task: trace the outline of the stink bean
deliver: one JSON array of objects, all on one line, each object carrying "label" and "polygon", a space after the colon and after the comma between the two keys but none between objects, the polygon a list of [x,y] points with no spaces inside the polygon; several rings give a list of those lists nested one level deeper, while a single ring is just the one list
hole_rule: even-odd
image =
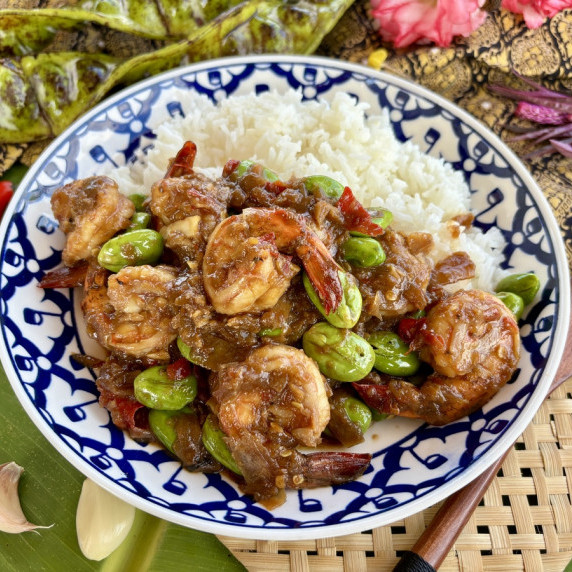
[{"label": "stink bean", "polygon": [[357,381],[365,377],[371,370],[375,361],[375,355],[372,346],[362,337],[348,329],[337,328],[326,322],[319,322],[303,334],[303,348],[306,354],[316,361],[321,372],[326,376],[332,379],[345,382]]},{"label": "stink bean", "polygon": [[416,352],[410,350],[409,346],[395,333],[387,331],[382,331],[371,334],[368,338],[368,342],[373,346],[375,354],[375,362],[374,366],[377,370],[390,375],[403,376],[409,376],[415,374],[418,370],[421,364],[418,356]]},{"label": "stink bean", "polygon": [[150,428],[153,433],[159,440],[171,453],[175,454],[173,450],[173,446],[177,436],[176,430],[175,426],[178,418],[182,415],[193,413],[190,408],[186,407],[180,410],[163,410],[151,409],[148,416]]},{"label": "stink bean", "polygon": [[149,368],[138,374],[134,381],[134,391],[136,399],[145,406],[152,409],[167,410],[178,410],[182,408],[193,401],[197,393],[197,379],[192,375],[179,379],[171,379],[167,372],[167,367],[162,365],[157,365]]},{"label": "stink bean", "polygon": [[321,175],[313,175],[304,178],[302,181],[305,188],[310,194],[317,194],[321,193],[327,197],[335,199],[339,199],[344,191],[344,186],[337,181],[329,177]]},{"label": "stink bean", "polygon": [[137,212],[132,216],[130,225],[127,227],[126,231],[129,232],[135,230],[143,229],[147,228],[151,220],[151,215],[145,212]]},{"label": "stink bean", "polygon": [[342,253],[345,259],[352,265],[360,267],[373,267],[381,265],[385,261],[386,257],[385,253],[379,241],[372,237],[362,237],[352,236],[344,242],[342,246]]},{"label": "stink bean", "polygon": [[139,229],[123,233],[107,241],[101,248],[98,255],[98,263],[103,267],[113,272],[117,272],[127,266],[138,266],[146,264],[154,264],[159,260],[163,252],[163,238],[160,233],[150,229]]},{"label": "stink bean", "polygon": [[362,297],[356,279],[349,273],[339,270],[338,274],[342,288],[343,294],[342,299],[335,311],[328,313],[327,314],[307,274],[304,271],[303,278],[303,283],[308,296],[312,302],[328,322],[336,327],[343,328],[352,328],[358,321],[361,313],[362,305]]},{"label": "stink bean", "polygon": [[[372,212],[370,209],[371,218],[372,222],[381,227],[385,229],[389,226],[393,219],[393,214],[390,210],[379,209]],[[362,233],[358,231],[350,231],[350,235],[357,237],[366,237],[370,235]]]},{"label": "stink bean", "polygon": [[496,295],[507,307],[514,315],[517,321],[521,318],[524,310],[524,302],[522,297],[517,294],[513,292],[505,292],[501,291],[496,293]]},{"label": "stink bean", "polygon": [[514,274],[504,277],[497,285],[495,292],[511,292],[520,296],[522,299],[525,306],[529,305],[533,300],[537,293],[540,287],[540,279],[533,273],[524,273],[520,274]]},{"label": "stink bean", "polygon": [[206,418],[202,428],[202,442],[209,453],[220,463],[235,473],[241,475],[242,473],[224,439],[225,435],[218,425],[212,414]]},{"label": "stink bean", "polygon": [[232,173],[230,178],[233,180],[237,180],[244,176],[253,172],[256,170],[260,172],[256,174],[261,176],[264,180],[272,182],[276,181],[279,179],[278,175],[271,170],[251,160],[242,160]]}]

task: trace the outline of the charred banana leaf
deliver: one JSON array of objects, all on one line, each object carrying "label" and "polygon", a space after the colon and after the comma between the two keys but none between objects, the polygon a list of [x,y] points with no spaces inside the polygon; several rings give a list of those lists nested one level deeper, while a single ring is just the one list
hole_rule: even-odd
[{"label": "charred banana leaf", "polygon": [[260,2],[253,17],[228,35],[211,57],[235,54],[260,53],[287,53],[308,54],[313,53],[326,35],[330,32],[341,17],[353,2],[348,0],[300,0],[287,2]]},{"label": "charred banana leaf", "polygon": [[20,56],[36,54],[47,48],[58,31],[82,30],[89,23],[121,32],[135,35],[150,39],[172,41],[189,38],[202,26],[211,21],[236,5],[247,4],[238,0],[223,1],[219,0],[204,2],[197,0],[124,0],[120,2],[113,0],[85,0],[77,5],[59,8],[48,8],[32,10],[14,9],[0,10],[0,56]]},{"label": "charred banana leaf", "polygon": [[0,56],[21,56],[37,54],[42,51],[47,49],[58,31],[66,31],[81,30],[88,24],[95,24],[108,28],[151,39],[163,39],[167,35],[165,27],[160,17],[156,14],[151,14],[152,25],[148,26],[137,22],[121,15],[105,14],[78,9],[46,9],[33,10],[0,10]]},{"label": "charred banana leaf", "polygon": [[225,18],[200,28],[193,39],[168,46],[159,50],[124,60],[100,54],[89,54],[64,52],[0,60],[0,143],[19,143],[35,141],[56,136],[78,117],[100,100],[115,86],[131,83],[140,79],[180,65],[188,52],[202,51],[207,46],[217,44],[225,36],[255,13],[256,7],[225,14]]},{"label": "charred banana leaf", "polygon": [[224,56],[254,53],[312,53],[325,35],[329,32],[351,3],[347,0],[317,1],[303,0],[296,2],[260,1],[242,2],[205,25],[198,27],[186,40],[171,44],[158,50],[126,59],[116,58],[108,55],[64,52],[0,59],[0,143],[22,143],[48,139],[61,133],[69,124],[103,98],[111,89],[131,83],[182,64]]}]

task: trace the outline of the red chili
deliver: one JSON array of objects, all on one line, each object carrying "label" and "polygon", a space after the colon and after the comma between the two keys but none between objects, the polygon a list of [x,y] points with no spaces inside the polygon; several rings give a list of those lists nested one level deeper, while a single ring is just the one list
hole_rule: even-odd
[{"label": "red chili", "polygon": [[282,192],[288,188],[287,184],[281,181],[274,181],[270,182],[266,182],[264,187],[267,191],[277,195],[281,194]]},{"label": "red chili", "polygon": [[192,364],[185,358],[182,357],[167,366],[166,371],[168,378],[173,381],[181,380],[191,375],[192,373]]},{"label": "red chili", "polygon": [[411,343],[418,333],[426,328],[426,318],[403,318],[399,321],[398,328],[398,335],[407,343]]},{"label": "red chili", "polygon": [[240,161],[233,159],[229,159],[231,160],[228,160],[223,169],[222,175],[223,177],[228,178],[238,167],[240,163]]},{"label": "red chili", "polygon": [[370,236],[378,236],[384,233],[384,229],[372,221],[371,216],[368,212],[355,197],[349,187],[346,186],[337,204],[344,218],[345,227],[349,230],[361,232]]},{"label": "red chili", "polygon": [[0,218],[4,212],[14,193],[12,183],[11,181],[0,181]]},{"label": "red chili", "polygon": [[179,151],[173,161],[170,165],[164,177],[164,178],[179,177],[192,173],[195,157],[196,159],[197,148],[195,143],[191,141],[186,141],[183,146]]},{"label": "red chili", "polygon": [[119,396],[110,391],[103,389],[100,393],[100,397],[99,404],[104,407],[112,414],[113,423],[121,429],[126,430],[138,427],[136,416],[137,412],[145,407],[131,396]]}]

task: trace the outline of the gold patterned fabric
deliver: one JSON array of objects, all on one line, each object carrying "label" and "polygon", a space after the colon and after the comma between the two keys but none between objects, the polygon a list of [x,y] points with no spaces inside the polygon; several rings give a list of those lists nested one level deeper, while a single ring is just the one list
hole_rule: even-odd
[{"label": "gold patterned fabric", "polygon": [[458,39],[450,48],[437,48],[433,46],[414,47],[397,51],[383,44],[368,11],[368,2],[360,0],[353,5],[333,31],[326,37],[319,50],[321,55],[362,63],[375,62],[377,53],[381,49],[382,69],[411,79],[454,102],[480,120],[498,135],[522,158],[543,191],[554,211],[562,232],[569,260],[572,265],[572,160],[556,153],[529,160],[523,158],[531,149],[530,144],[509,141],[515,135],[506,128],[512,125],[522,125],[523,121],[512,117],[517,102],[496,95],[487,88],[491,84],[502,84],[523,89],[527,86],[515,77],[513,72],[543,84],[547,88],[572,93],[572,10],[563,11],[535,30],[528,29],[521,16],[498,9],[491,10],[484,24],[469,37]]}]

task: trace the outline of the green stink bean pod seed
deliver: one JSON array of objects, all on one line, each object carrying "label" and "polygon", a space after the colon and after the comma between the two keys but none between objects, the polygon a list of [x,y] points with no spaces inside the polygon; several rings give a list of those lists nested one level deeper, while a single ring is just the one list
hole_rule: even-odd
[{"label": "green stink bean pod seed", "polygon": [[144,205],[148,197],[145,195],[137,193],[135,193],[128,196],[128,197],[133,203],[135,207],[136,211],[140,211],[144,209]]},{"label": "green stink bean pod seed", "polygon": [[204,363],[200,356],[200,352],[193,354],[193,348],[186,344],[179,336],[176,341],[179,350],[182,356],[190,362],[197,365],[204,365]]},{"label": "green stink bean pod seed", "polygon": [[117,272],[127,266],[138,266],[146,264],[153,264],[157,262],[163,253],[163,238],[160,233],[150,229],[140,229],[127,232],[119,235],[106,242],[102,247],[98,255],[98,263],[103,267],[113,272]]},{"label": "green stink bean pod seed", "polygon": [[345,259],[352,265],[360,267],[373,267],[381,265],[385,261],[386,257],[385,253],[381,245],[375,238],[369,237],[360,237],[352,236],[342,244],[342,253]]},{"label": "green stink bean pod seed", "polygon": [[362,297],[355,277],[349,273],[339,270],[338,274],[342,288],[343,294],[342,299],[336,310],[327,314],[309,278],[305,272],[303,274],[303,283],[306,291],[310,299],[326,320],[334,326],[341,328],[352,328],[358,321],[361,313],[362,305]]},{"label": "green stink bean pod seed", "polygon": [[151,367],[138,374],[134,381],[134,391],[136,399],[145,406],[152,409],[169,410],[178,410],[182,408],[193,401],[197,393],[197,380],[192,374],[182,379],[173,380],[168,376],[167,367],[163,365]]},{"label": "green stink bean pod seed", "polygon": [[372,333],[368,338],[368,342],[373,346],[375,354],[375,369],[384,373],[397,376],[409,376],[415,374],[418,370],[421,364],[418,356],[416,352],[410,350],[409,346],[395,333],[386,331]]},{"label": "green stink bean pod seed", "polygon": [[242,475],[240,468],[232,456],[231,452],[224,439],[225,433],[219,428],[211,413],[206,419],[202,428],[202,442],[207,450],[218,462],[238,475]]},{"label": "green stink bean pod seed", "polygon": [[501,292],[496,292],[496,295],[514,315],[516,320],[520,319],[523,313],[524,309],[524,302],[521,296],[512,292]]},{"label": "green stink bean pod seed", "polygon": [[193,363],[191,352],[191,349],[179,336],[176,341],[177,345],[178,348],[182,356],[189,361]]},{"label": "green stink bean pod seed", "polygon": [[344,187],[342,184],[329,177],[321,175],[314,175],[303,178],[302,181],[304,187],[310,194],[319,194],[320,192],[328,198],[339,199],[343,193]]},{"label": "green stink bean pod seed", "polygon": [[273,182],[279,180],[278,175],[271,170],[258,164],[253,161],[249,160],[242,160],[238,165],[235,170],[231,173],[230,178],[234,181],[236,181],[242,177],[250,173],[254,168],[258,166],[261,170],[260,174],[262,178],[270,182]]},{"label": "green stink bean pod seed", "polygon": [[365,377],[371,370],[375,361],[375,355],[372,347],[365,339],[348,329],[341,329],[325,322],[319,322],[303,334],[303,348],[306,354],[316,361],[321,372],[326,376],[332,379],[345,382],[357,381]]},{"label": "green stink bean pod seed", "polygon": [[330,418],[325,435],[330,438],[334,438],[345,447],[351,447],[359,443],[363,442],[365,433],[371,424],[372,417],[372,413],[365,403],[358,398],[354,396],[352,390],[347,388],[349,384],[343,384],[335,388],[332,395],[329,399],[330,407]]},{"label": "green stink bean pod seed", "polygon": [[392,415],[387,413],[382,413],[376,410],[371,410],[372,416],[372,421],[376,422],[378,421],[382,421],[386,419]]},{"label": "green stink bean pod seed", "polygon": [[269,337],[273,337],[280,336],[282,333],[282,328],[267,328],[259,331],[258,335],[261,337],[265,336]]},{"label": "green stink bean pod seed", "polygon": [[150,428],[153,433],[166,448],[174,454],[173,445],[177,436],[175,426],[178,418],[182,415],[193,413],[190,408],[186,407],[180,410],[163,410],[151,409],[148,416]]},{"label": "green stink bean pod seed", "polygon": [[499,282],[495,290],[497,292],[511,292],[520,296],[523,300],[524,306],[528,305],[532,302],[540,287],[540,279],[533,273],[524,273],[522,274],[513,274],[505,277]]},{"label": "green stink bean pod seed", "polygon": [[176,342],[179,350],[182,356],[189,361],[193,363],[195,363],[192,358],[192,354],[190,346],[189,346],[179,337],[178,337]]},{"label": "green stink bean pod seed", "polygon": [[148,227],[151,220],[151,214],[144,212],[136,212],[132,217],[130,225],[126,229],[127,232],[134,230],[145,229]]},{"label": "green stink bean pod seed", "polygon": [[344,408],[348,417],[352,423],[355,423],[359,428],[362,434],[365,434],[372,422],[372,414],[371,410],[364,402],[357,398],[349,395],[344,401]]}]

